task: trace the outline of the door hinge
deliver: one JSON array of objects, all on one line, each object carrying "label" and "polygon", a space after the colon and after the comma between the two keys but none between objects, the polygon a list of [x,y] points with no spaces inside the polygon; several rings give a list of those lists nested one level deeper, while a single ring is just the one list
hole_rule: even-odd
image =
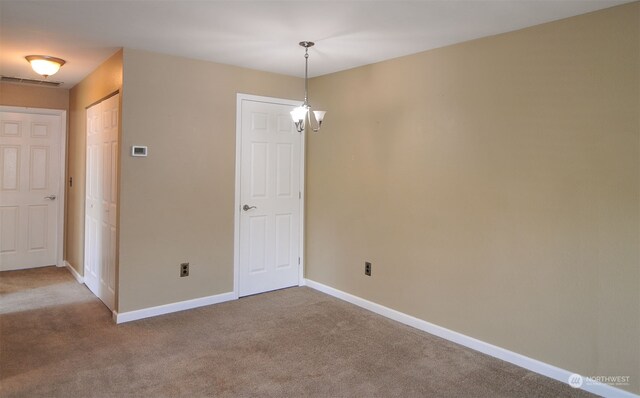
[{"label": "door hinge", "polygon": [[300,265],[300,257],[298,257],[298,265]]},{"label": "door hinge", "polygon": [[301,199],[301,193],[299,190],[299,199]]}]

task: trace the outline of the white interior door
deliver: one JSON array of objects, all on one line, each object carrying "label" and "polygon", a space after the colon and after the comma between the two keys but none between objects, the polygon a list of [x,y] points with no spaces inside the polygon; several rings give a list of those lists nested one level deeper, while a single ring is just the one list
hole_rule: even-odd
[{"label": "white interior door", "polygon": [[39,114],[26,112],[0,112],[0,270],[12,270],[52,265],[56,265],[62,239],[59,201],[61,200],[61,168],[64,134],[62,118],[60,114]]},{"label": "white interior door", "polygon": [[241,110],[240,191],[239,250],[239,297],[297,285],[299,284],[300,228],[301,194],[300,190],[301,172],[301,134],[296,131],[289,113],[294,106],[256,101],[241,100]]},{"label": "white interior door", "polygon": [[87,131],[85,225],[85,283],[94,294],[98,297],[113,311],[115,303],[117,206],[118,125],[119,95],[115,95],[87,109]]}]

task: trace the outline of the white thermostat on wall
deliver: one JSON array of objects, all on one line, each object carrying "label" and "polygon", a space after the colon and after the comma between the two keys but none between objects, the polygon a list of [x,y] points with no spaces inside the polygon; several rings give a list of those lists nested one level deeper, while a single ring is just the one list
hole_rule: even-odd
[{"label": "white thermostat on wall", "polygon": [[138,157],[146,157],[148,152],[148,147],[146,146],[132,146],[131,149],[131,156]]}]

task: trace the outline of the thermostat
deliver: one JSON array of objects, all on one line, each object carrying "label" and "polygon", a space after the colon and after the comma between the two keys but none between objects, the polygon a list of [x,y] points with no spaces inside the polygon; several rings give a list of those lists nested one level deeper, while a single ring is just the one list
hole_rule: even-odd
[{"label": "thermostat", "polygon": [[148,152],[148,147],[146,146],[132,146],[131,149],[131,156],[138,157],[146,157]]}]

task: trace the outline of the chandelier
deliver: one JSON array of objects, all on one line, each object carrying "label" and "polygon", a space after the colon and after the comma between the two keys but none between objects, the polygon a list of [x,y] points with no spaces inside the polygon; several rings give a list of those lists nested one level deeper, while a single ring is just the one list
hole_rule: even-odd
[{"label": "chandelier", "polygon": [[326,111],[312,111],[317,122],[317,128],[312,125],[310,113],[311,108],[308,102],[308,49],[316,43],[309,41],[303,41],[298,44],[305,48],[305,90],[304,101],[302,105],[295,108],[290,112],[294,123],[298,132],[301,132],[305,130],[307,121],[313,132],[319,132]]}]

